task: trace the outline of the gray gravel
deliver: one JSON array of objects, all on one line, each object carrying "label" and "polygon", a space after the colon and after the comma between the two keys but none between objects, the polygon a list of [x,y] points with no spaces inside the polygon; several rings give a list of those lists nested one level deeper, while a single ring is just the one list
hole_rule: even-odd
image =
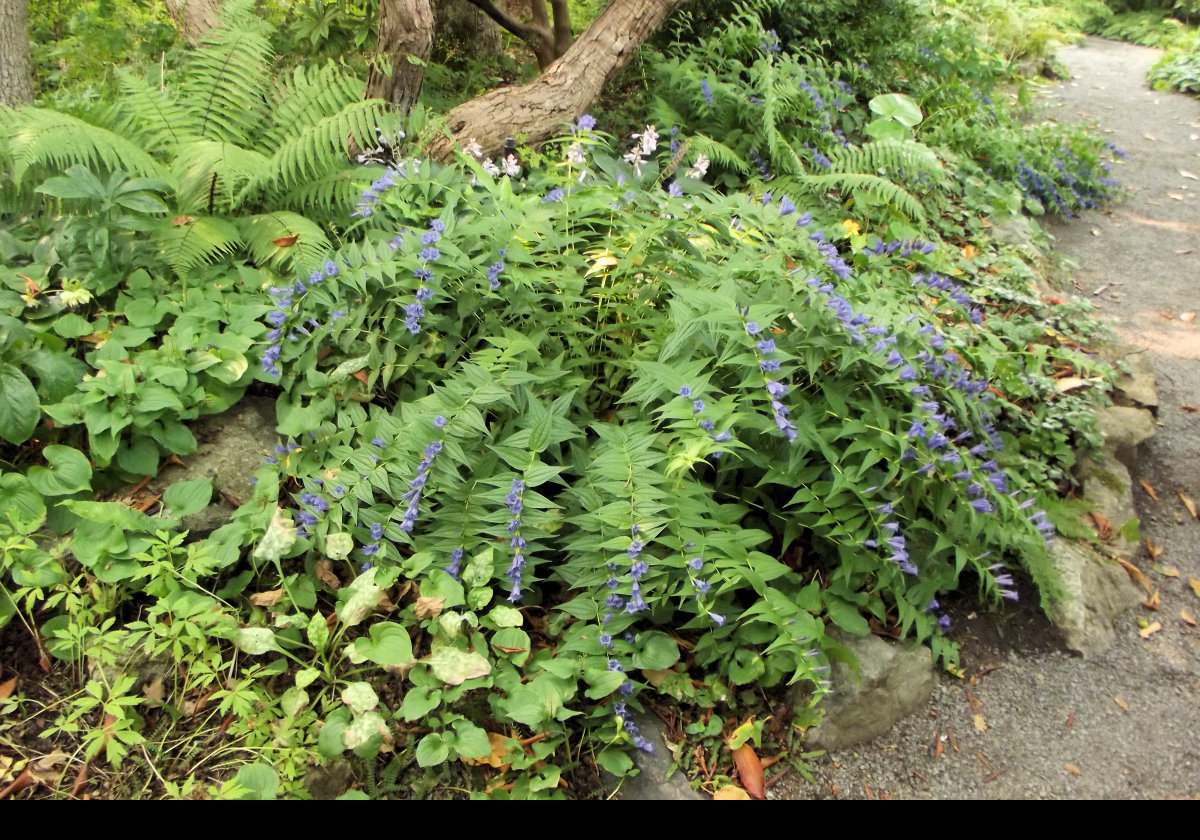
[{"label": "gray gravel", "polygon": [[[907,720],[873,742],[817,759],[818,783],[812,786],[791,775],[768,791],[771,798],[1200,798],[1200,631],[1181,620],[1181,609],[1200,617],[1200,600],[1189,587],[1188,578],[1200,578],[1200,526],[1183,506],[1179,492],[1200,501],[1200,415],[1180,407],[1200,403],[1200,324],[1178,315],[1200,312],[1200,182],[1180,172],[1200,174],[1200,103],[1194,98],[1148,90],[1143,78],[1158,52],[1137,46],[1093,39],[1059,53],[1073,76],[1043,94],[1046,117],[1063,122],[1095,122],[1129,157],[1114,171],[1129,193],[1113,210],[1051,227],[1060,249],[1079,264],[1073,280],[1112,319],[1122,340],[1145,350],[1158,378],[1160,432],[1141,447],[1133,478],[1155,487],[1158,502],[1136,488],[1144,535],[1164,550],[1157,562],[1160,570],[1178,569],[1178,578],[1162,573],[1144,553],[1136,561],[1162,595],[1157,613],[1143,607],[1128,615],[1110,652],[1088,661],[1055,651],[1051,639],[1040,652],[1026,644],[1011,648],[995,637],[965,652],[966,679],[943,676],[926,713]],[[1147,639],[1140,638],[1138,618],[1164,625]]]}]

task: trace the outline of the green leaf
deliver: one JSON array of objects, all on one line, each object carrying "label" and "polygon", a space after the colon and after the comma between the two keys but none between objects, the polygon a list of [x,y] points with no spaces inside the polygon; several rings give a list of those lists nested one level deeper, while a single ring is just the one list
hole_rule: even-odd
[{"label": "green leaf", "polygon": [[271,628],[261,627],[253,627],[251,628],[239,628],[232,633],[231,642],[241,651],[250,655],[260,655],[273,651],[282,651]]},{"label": "green leaf", "polygon": [[342,692],[341,697],[342,701],[355,712],[361,714],[375,709],[379,703],[379,697],[367,682],[355,682],[349,684]]},{"label": "green leaf", "polygon": [[306,628],[306,635],[311,645],[318,653],[322,653],[325,649],[330,637],[330,633],[326,617],[317,611],[310,620]]},{"label": "green leaf", "polygon": [[354,547],[354,540],[351,534],[344,533],[335,533],[326,535],[324,546],[324,552],[331,560],[338,561],[346,560],[350,554]]},{"label": "green leaf", "polygon": [[80,452],[72,447],[57,445],[49,445],[43,451],[43,456],[51,467],[31,467],[28,471],[29,480],[37,490],[45,496],[59,496],[70,495],[90,488],[92,469],[86,457]]},{"label": "green leaf", "polygon": [[240,767],[235,779],[240,786],[245,788],[250,793],[244,798],[252,800],[274,800],[278,791],[280,781],[277,771],[267,763],[257,763]]},{"label": "green leaf", "polygon": [[68,499],[59,503],[80,517],[94,523],[114,526],[126,532],[134,531],[145,533],[153,533],[157,531],[176,527],[180,524],[177,519],[162,519],[154,518],[118,502],[97,502]]},{"label": "green leaf", "polygon": [[455,750],[460,757],[471,758],[483,758],[491,755],[491,745],[486,731],[467,720],[460,720],[453,724],[455,736]]},{"label": "green leaf", "polygon": [[141,435],[137,435],[127,444],[122,444],[116,454],[117,465],[123,470],[134,475],[151,476],[158,474],[160,448],[152,439]]},{"label": "green leaf", "polygon": [[869,102],[869,109],[880,116],[894,120],[907,127],[912,128],[920,123],[923,117],[919,106],[908,96],[898,93],[878,95]]},{"label": "green leaf", "polygon": [[487,617],[497,628],[518,627],[522,626],[524,619],[522,614],[518,609],[505,605],[498,605],[489,612]]},{"label": "green leaf", "polygon": [[94,330],[92,325],[86,318],[74,313],[65,313],[57,318],[53,326],[54,332],[65,338],[77,338],[91,334]]},{"label": "green leaf", "polygon": [[290,515],[280,507],[276,507],[272,520],[265,534],[253,554],[254,559],[266,562],[277,562],[291,549],[297,538],[295,525]]},{"label": "green leaf", "polygon": [[371,568],[338,594],[347,596],[336,606],[336,612],[340,620],[348,627],[355,626],[363,621],[378,605],[383,588],[375,583],[376,569]]},{"label": "green leaf", "polygon": [[416,756],[419,766],[428,767],[439,765],[446,761],[449,756],[449,749],[440,733],[428,733],[417,745]]},{"label": "green leaf", "polygon": [[31,436],[41,416],[40,405],[35,389],[27,377],[13,365],[0,363],[0,437],[14,444],[24,443]]},{"label": "green leaf", "polygon": [[584,695],[589,699],[598,700],[611,694],[619,688],[628,677],[624,672],[597,668],[589,668],[584,670],[584,677],[589,686]]},{"label": "green leaf", "polygon": [[25,534],[31,532],[39,526],[46,516],[46,508],[41,496],[26,477],[17,473],[2,473],[0,477],[0,511],[16,520],[19,525],[18,530]]},{"label": "green leaf", "polygon": [[838,627],[855,636],[864,637],[870,633],[869,624],[861,614],[857,606],[837,597],[826,593],[825,600],[828,613],[830,618]]},{"label": "green leaf", "polygon": [[151,414],[167,409],[176,412],[183,412],[184,406],[177,394],[164,388],[156,386],[145,386],[139,392],[139,396],[135,409],[138,413]]},{"label": "green leaf", "polygon": [[664,670],[673,666],[680,659],[678,644],[668,635],[660,631],[647,631],[638,637],[639,650],[634,652],[632,659],[632,663],[635,668],[646,670]]},{"label": "green leaf", "polygon": [[170,453],[178,455],[187,455],[195,453],[197,449],[197,443],[191,431],[182,423],[177,420],[167,417],[161,417],[158,422],[152,425],[149,430],[152,437]]},{"label": "green leaf", "polygon": [[308,668],[298,671],[295,675],[295,687],[303,689],[312,684],[321,674],[320,670],[316,668]]},{"label": "green leaf", "polygon": [[598,764],[605,770],[618,778],[629,774],[634,769],[634,762],[627,753],[615,747],[610,747],[601,751],[596,758]]},{"label": "green leaf", "polygon": [[370,661],[382,666],[411,664],[414,660],[409,632],[401,625],[389,622],[379,622],[370,627],[369,638],[359,637],[350,649],[349,655],[353,664],[359,664],[364,661]]},{"label": "green leaf", "polygon": [[[14,583],[21,587],[42,588],[65,583],[69,580],[62,564],[45,551],[37,550],[19,552],[11,567],[11,573]],[[0,600],[6,600],[0,595]]]},{"label": "green leaf", "polygon": [[458,685],[470,679],[486,676],[491,673],[491,663],[478,653],[464,651],[454,647],[443,647],[424,660],[436,678],[448,685]]},{"label": "green leaf", "polygon": [[350,711],[343,707],[331,713],[324,723],[318,738],[318,751],[323,757],[332,758],[339,756],[346,750],[344,735],[346,729],[350,721]]},{"label": "green leaf", "polygon": [[491,639],[491,643],[498,653],[509,656],[518,666],[523,665],[530,653],[530,639],[526,631],[513,627],[507,627],[496,632]]},{"label": "green leaf", "polygon": [[213,483],[211,478],[206,477],[197,479],[177,482],[173,484],[164,491],[163,502],[173,515],[180,518],[194,514],[207,507],[212,497]]}]

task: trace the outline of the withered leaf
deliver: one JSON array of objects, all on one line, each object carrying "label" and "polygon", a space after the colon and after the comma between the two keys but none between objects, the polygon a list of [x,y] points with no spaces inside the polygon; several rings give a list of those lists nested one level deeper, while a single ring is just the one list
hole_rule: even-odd
[{"label": "withered leaf", "polygon": [[1179,495],[1184,504],[1195,520],[1200,521],[1200,512],[1198,512],[1196,504],[1191,498],[1180,491]]},{"label": "withered leaf", "polygon": [[6,699],[12,694],[16,687],[19,678],[15,676],[10,679],[0,684],[0,699]]},{"label": "withered leaf", "polygon": [[1075,765],[1069,763],[1063,766],[1065,770],[1072,775],[1077,776],[1082,776],[1082,771]]},{"label": "withered leaf", "polygon": [[752,798],[761,800],[765,799],[765,781],[763,768],[759,758],[751,745],[747,743],[734,750],[733,754],[742,786]]},{"label": "withered leaf", "polygon": [[315,564],[314,571],[320,581],[333,590],[341,589],[341,581],[332,569],[332,561],[328,558],[322,558]]},{"label": "withered leaf", "polygon": [[1180,407],[1182,410],[1193,413],[1200,413],[1200,406],[1189,404],[1181,404]]},{"label": "withered leaf", "polygon": [[1155,611],[1159,609],[1161,605],[1161,600],[1160,591],[1156,589],[1148,600],[1142,603],[1142,606]]},{"label": "withered leaf", "polygon": [[1161,556],[1164,550],[1163,547],[1155,543],[1148,538],[1145,541],[1147,552],[1152,560],[1154,560]]},{"label": "withered leaf", "polygon": [[1128,561],[1118,557],[1118,562],[1126,571],[1134,582],[1142,586],[1148,593],[1154,590],[1147,577],[1139,568]]},{"label": "withered leaf", "polygon": [[1112,535],[1114,530],[1111,521],[1103,515],[1093,510],[1089,515],[1092,520],[1101,540],[1107,541]]},{"label": "withered leaf", "polygon": [[979,713],[972,715],[972,722],[975,728],[980,732],[986,732],[988,729],[988,725],[985,716]]},{"label": "withered leaf", "polygon": [[166,691],[163,679],[160,676],[153,679],[145,683],[142,690],[144,696],[148,699],[160,702],[164,701],[166,697]]},{"label": "withered leaf", "polygon": [[461,759],[464,763],[472,765],[487,765],[506,772],[511,765],[506,759],[510,752],[506,744],[508,738],[504,735],[493,732],[486,732],[491,750],[487,757],[479,758],[462,757]]},{"label": "withered leaf", "polygon": [[445,599],[423,596],[419,596],[414,607],[415,614],[418,619],[423,619],[437,617],[443,611]]},{"label": "withered leaf", "polygon": [[749,794],[743,789],[737,786],[730,785],[721,788],[713,794],[713,800],[750,800]]},{"label": "withered leaf", "polygon": [[368,374],[365,369],[361,369],[349,375],[364,385],[369,385],[369,379]]},{"label": "withered leaf", "polygon": [[1180,572],[1178,568],[1171,566],[1162,566],[1157,564],[1152,568],[1158,573],[1164,576],[1175,578],[1180,577]]},{"label": "withered leaf", "polygon": [[1200,598],[1200,578],[1189,578],[1189,584],[1193,591],[1196,596]]},{"label": "withered leaf", "polygon": [[1114,698],[1114,701],[1123,711],[1128,713],[1130,710],[1128,703],[1118,696]]},{"label": "withered leaf", "polygon": [[1167,191],[1166,195],[1171,198],[1178,201],[1184,201],[1184,196],[1182,192],[1174,191]]},{"label": "withered leaf", "polygon": [[299,237],[299,234],[293,234],[286,236],[272,239],[272,243],[280,247],[289,247],[295,244]]},{"label": "withered leaf", "polygon": [[1159,499],[1155,490],[1148,480],[1143,480],[1139,483],[1147,493],[1153,500],[1158,501]]},{"label": "withered leaf", "polygon": [[1183,621],[1189,625],[1194,627],[1198,626],[1197,620],[1186,608],[1182,608],[1180,612],[1180,616]]},{"label": "withered leaf", "polygon": [[277,603],[284,593],[284,589],[278,589],[252,594],[249,600],[252,606],[269,607],[273,606]]},{"label": "withered leaf", "polygon": [[1161,622],[1155,621],[1140,629],[1138,634],[1144,639],[1149,639],[1150,636],[1160,631],[1163,626]]},{"label": "withered leaf", "polygon": [[977,713],[982,711],[983,703],[974,693],[967,689],[966,692],[966,699],[972,711]]}]

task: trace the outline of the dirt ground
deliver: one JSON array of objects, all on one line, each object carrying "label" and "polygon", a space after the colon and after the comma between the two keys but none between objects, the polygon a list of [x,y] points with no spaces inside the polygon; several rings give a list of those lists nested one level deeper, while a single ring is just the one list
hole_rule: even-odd
[{"label": "dirt ground", "polygon": [[[943,676],[926,713],[912,717],[873,742],[817,760],[818,785],[786,780],[768,793],[771,798],[1200,798],[1200,631],[1181,618],[1181,610],[1200,617],[1200,597],[1189,587],[1189,578],[1200,578],[1200,527],[1178,494],[1200,500],[1200,414],[1183,406],[1200,406],[1200,324],[1192,320],[1200,307],[1200,102],[1194,97],[1151,91],[1143,80],[1158,51],[1091,38],[1059,53],[1072,78],[1047,88],[1041,97],[1047,120],[1093,123],[1128,156],[1113,172],[1128,192],[1113,209],[1051,226],[1059,249],[1079,265],[1072,275],[1081,295],[1094,301],[1125,343],[1144,350],[1157,376],[1160,401],[1158,434],[1141,446],[1133,477],[1143,536],[1164,549],[1156,564],[1144,554],[1138,561],[1162,595],[1158,612],[1142,608],[1126,615],[1113,648],[1104,656],[1085,660],[1063,652],[1044,623],[1029,611],[961,624],[967,680]],[[1143,640],[1137,619],[1162,622],[1162,629]],[[1138,483],[1143,480],[1156,490],[1157,502]]]}]

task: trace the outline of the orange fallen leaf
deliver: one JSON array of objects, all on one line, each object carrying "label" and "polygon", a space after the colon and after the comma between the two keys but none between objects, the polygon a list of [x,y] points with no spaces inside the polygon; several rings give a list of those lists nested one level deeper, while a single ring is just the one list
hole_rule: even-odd
[{"label": "orange fallen leaf", "polygon": [[1067,730],[1072,730],[1074,726],[1075,720],[1075,716],[1073,712],[1068,714],[1065,725]]},{"label": "orange fallen leaf", "polygon": [[963,247],[962,252],[964,258],[971,259],[979,254],[980,250],[972,244],[968,244]]},{"label": "orange fallen leaf", "polygon": [[1193,591],[1196,596],[1200,598],[1200,579],[1196,578],[1189,578],[1189,584]]},{"label": "orange fallen leaf", "polygon": [[1130,710],[1129,704],[1120,697],[1115,697],[1114,701],[1124,712],[1128,713]]},{"label": "orange fallen leaf", "polygon": [[364,385],[368,385],[368,375],[366,369],[362,369],[351,374],[351,377],[362,383]]},{"label": "orange fallen leaf", "polygon": [[1152,635],[1160,631],[1163,626],[1160,622],[1156,621],[1138,630],[1139,634],[1143,639],[1147,639]]},{"label": "orange fallen leaf", "polygon": [[5,699],[9,697],[15,689],[19,678],[15,676],[10,679],[0,684],[0,699]]},{"label": "orange fallen leaf", "polygon": [[975,728],[980,732],[986,732],[988,729],[988,725],[985,716],[982,714],[974,714],[972,717],[972,722]]},{"label": "orange fallen leaf", "polygon": [[414,607],[415,614],[418,619],[435,618],[444,610],[445,599],[425,596],[419,596]]},{"label": "orange fallen leaf", "polygon": [[1169,320],[1173,320],[1177,313],[1173,310],[1160,310],[1159,315],[1163,318]]},{"label": "orange fallen leaf", "polygon": [[1200,512],[1198,512],[1196,504],[1191,498],[1180,491],[1179,495],[1184,504],[1195,520],[1200,521]]},{"label": "orange fallen leaf", "polygon": [[1146,589],[1147,592],[1152,592],[1152,587],[1147,577],[1139,568],[1128,561],[1118,557],[1118,562],[1127,572],[1132,580]]},{"label": "orange fallen leaf", "polygon": [[289,247],[295,244],[299,237],[299,234],[292,234],[287,236],[276,238],[272,240],[272,243],[280,247]]},{"label": "orange fallen leaf", "polygon": [[966,691],[966,699],[972,711],[977,713],[982,711],[983,704],[975,694],[968,689]]},{"label": "orange fallen leaf", "polygon": [[1197,620],[1186,608],[1182,608],[1180,612],[1180,616],[1183,621],[1191,626],[1195,627],[1198,626]]},{"label": "orange fallen leaf", "polygon": [[730,785],[719,789],[713,795],[713,800],[751,800],[749,794],[741,788],[736,786]]},{"label": "orange fallen leaf", "polygon": [[1092,520],[1101,540],[1106,541],[1112,537],[1114,529],[1110,520],[1106,517],[1098,512],[1093,511],[1089,513]]},{"label": "orange fallen leaf", "polygon": [[1065,770],[1072,775],[1077,776],[1082,776],[1082,771],[1075,765],[1069,763],[1063,766]]},{"label": "orange fallen leaf", "polygon": [[284,594],[284,589],[277,589],[258,593],[256,593],[250,596],[249,601],[253,606],[266,607],[274,606]]},{"label": "orange fallen leaf", "polygon": [[1159,499],[1155,490],[1148,480],[1143,480],[1139,483],[1147,493],[1153,500],[1158,501]]},{"label": "orange fallen leaf", "polygon": [[1180,407],[1182,410],[1187,411],[1193,413],[1200,413],[1200,406],[1189,404],[1181,404]]},{"label": "orange fallen leaf", "polygon": [[510,751],[506,744],[508,738],[501,734],[488,731],[487,735],[491,749],[490,755],[483,758],[474,758],[462,757],[463,762],[472,765],[486,765],[506,771],[509,769],[510,763],[505,760]]},{"label": "orange fallen leaf", "polygon": [[1154,611],[1158,611],[1161,605],[1161,600],[1160,591],[1156,589],[1149,599],[1141,604],[1143,606]]},{"label": "orange fallen leaf", "polygon": [[1155,543],[1148,538],[1145,541],[1147,552],[1152,560],[1156,560],[1164,551],[1163,547]]},{"label": "orange fallen leaf", "polygon": [[761,762],[751,745],[747,743],[732,751],[740,780],[746,792],[755,799],[765,800],[765,784],[764,773]]}]

